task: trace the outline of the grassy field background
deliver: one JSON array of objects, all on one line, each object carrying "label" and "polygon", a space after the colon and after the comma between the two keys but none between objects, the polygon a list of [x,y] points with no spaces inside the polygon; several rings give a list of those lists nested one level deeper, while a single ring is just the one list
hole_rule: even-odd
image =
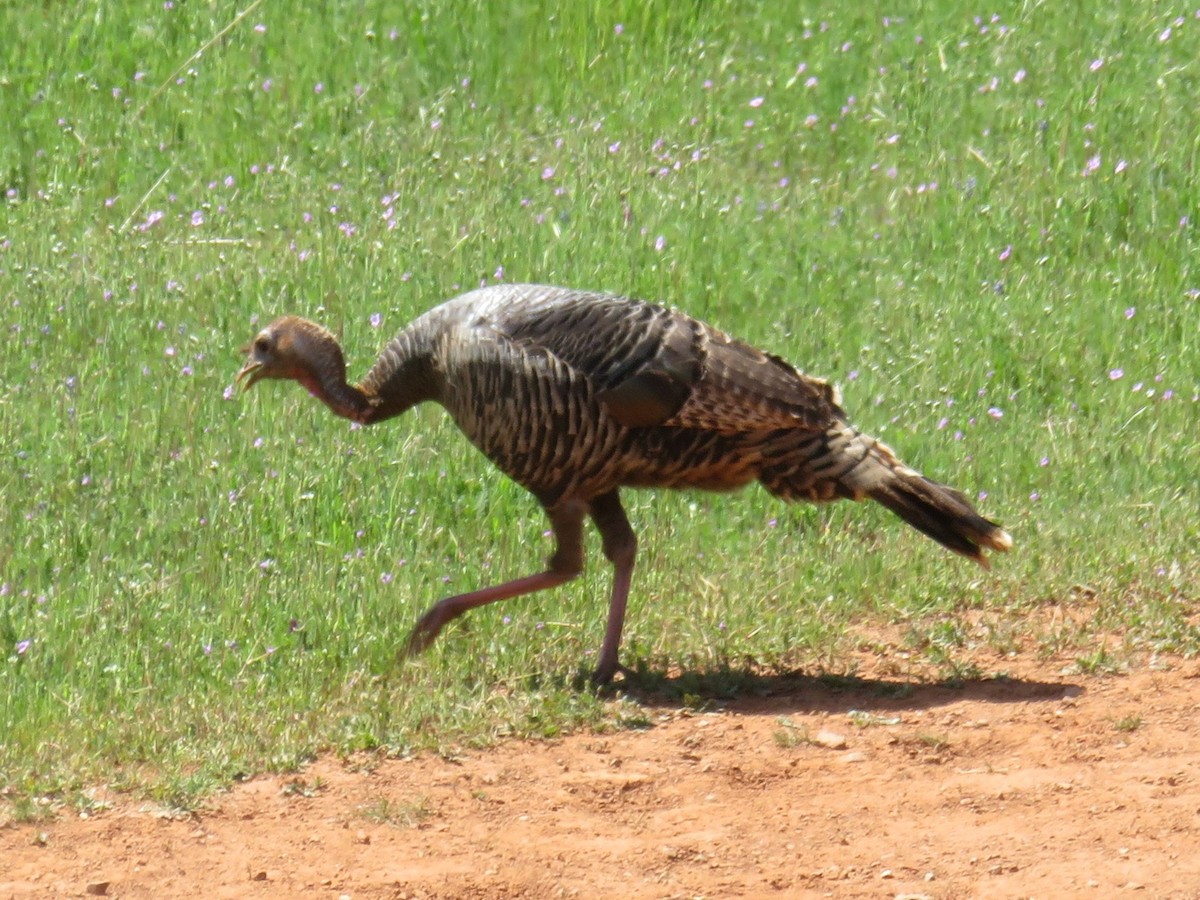
[{"label": "grassy field background", "polygon": [[502,280],[555,283],[641,295],[683,308],[841,384],[853,419],[931,475],[969,490],[1018,544],[989,575],[945,553],[878,507],[785,508],[757,489],[730,496],[633,492],[627,502],[642,545],[623,656],[650,672],[737,673],[759,665],[846,673],[865,635],[888,632],[948,678],[979,676],[978,650],[1072,656],[1089,672],[1196,650],[1200,447],[1199,175],[1200,11],[1160,4],[1028,4],[998,17],[955,2],[904,4],[908,11],[727,2],[486,3],[88,2],[0,8],[0,328],[0,801],[28,814],[47,796],[86,807],[88,785],[103,782],[187,806],[215,786],[257,770],[291,767],[322,751],[439,749],[586,726],[637,724],[640,708],[577,688],[599,644],[611,575],[592,537],[590,571],[570,587],[473,613],[414,665],[394,657],[416,615],[441,596],[537,569],[550,548],[536,503],[493,470],[433,407],[366,431],[336,420],[293,385],[264,385],[245,398],[231,390],[241,347],[265,320],[286,311],[316,317],[342,335],[355,374],[411,316],[462,290]]}]

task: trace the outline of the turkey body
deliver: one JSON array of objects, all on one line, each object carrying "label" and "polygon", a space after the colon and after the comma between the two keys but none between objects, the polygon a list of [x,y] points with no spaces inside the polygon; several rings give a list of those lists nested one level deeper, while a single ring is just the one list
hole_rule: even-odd
[{"label": "turkey body", "polygon": [[833,386],[681,312],[625,297],[535,285],[499,285],[469,292],[422,314],[389,343],[360,384],[346,385],[340,347],[321,326],[290,317],[278,320],[258,335],[240,376],[295,378],[340,414],[368,424],[386,420],[427,399],[443,405],[465,435],[507,475],[530,491],[547,511],[558,545],[545,572],[443,600],[417,622],[409,649],[424,649],[448,621],[477,606],[562,583],[582,570],[582,523],[589,515],[601,533],[605,552],[615,569],[608,624],[594,679],[607,682],[620,667],[617,654],[637,542],[619,501],[623,486],[731,490],[755,481],[785,500],[875,499],[948,548],[986,565],[983,549],[1008,550],[1012,542],[1005,531],[979,515],[962,494],[906,468],[888,447],[850,426]]},{"label": "turkey body", "polygon": [[503,471],[549,506],[564,497],[590,497],[624,486],[731,490],[757,479],[789,499],[828,500],[853,494],[839,478],[865,456],[842,445],[851,438],[830,427],[845,424],[832,387],[691,317],[648,303],[609,295],[538,286],[504,285],[469,292],[419,317],[387,347],[360,386],[381,399],[366,422],[378,421],[402,411],[387,402],[411,379],[405,363],[426,353],[434,399],[446,408],[464,434]]}]

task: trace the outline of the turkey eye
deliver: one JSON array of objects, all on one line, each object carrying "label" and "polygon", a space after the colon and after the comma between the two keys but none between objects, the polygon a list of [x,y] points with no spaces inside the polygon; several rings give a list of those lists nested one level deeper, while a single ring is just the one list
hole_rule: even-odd
[{"label": "turkey eye", "polygon": [[259,353],[266,353],[270,348],[269,341],[264,337],[260,337],[255,340],[254,347],[255,351]]}]

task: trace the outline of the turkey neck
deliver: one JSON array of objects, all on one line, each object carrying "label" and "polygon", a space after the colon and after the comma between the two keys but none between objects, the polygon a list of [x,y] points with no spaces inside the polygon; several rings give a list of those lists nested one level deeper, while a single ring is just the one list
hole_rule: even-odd
[{"label": "turkey neck", "polygon": [[439,399],[439,393],[430,343],[423,327],[409,327],[386,346],[373,366],[358,386],[346,386],[347,390],[358,396],[365,405],[360,414],[348,416],[366,424],[381,421],[399,415],[415,405],[425,401]]},{"label": "turkey neck", "polygon": [[439,397],[429,343],[423,330],[414,333],[411,328],[388,344],[361,383],[351,384],[347,382],[345,357],[336,338],[324,328],[305,320],[296,320],[292,325],[299,358],[285,377],[294,378],[335,414],[363,424],[368,424],[398,415],[416,404]]},{"label": "turkey neck", "polygon": [[340,416],[364,423],[369,419],[372,408],[371,398],[361,387],[348,384],[345,375],[345,366],[340,351],[335,354],[330,353],[309,370],[299,372],[296,378],[312,395],[327,405],[331,411]]}]

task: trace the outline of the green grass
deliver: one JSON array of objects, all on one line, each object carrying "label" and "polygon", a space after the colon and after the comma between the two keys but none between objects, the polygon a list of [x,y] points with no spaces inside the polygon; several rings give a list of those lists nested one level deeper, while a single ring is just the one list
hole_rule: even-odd
[{"label": "green grass", "polygon": [[155,2],[0,7],[0,328],[0,800],[70,799],[100,781],[186,806],[217,786],[264,769],[290,770],[320,752],[456,750],[506,737],[644,724],[645,712],[578,688],[600,641],[610,575],[592,539],[590,571],[573,586],[470,614],[415,665],[394,656],[417,614],[444,594],[536,570],[549,548],[537,504],[494,471],[432,407],[372,430],[350,430],[291,385],[265,385],[246,398],[228,392],[241,347],[261,321],[285,311],[317,317],[341,334],[357,373],[410,317],[463,289],[504,278],[627,292],[680,306],[842,384],[851,416],[934,477],[985,495],[980,508],[1010,527],[1018,546],[987,575],[949,556],[876,507],[785,508],[757,489],[730,496],[631,493],[627,502],[642,545],[624,660],[660,677],[671,665],[721,684],[756,666],[851,672],[860,631],[894,633],[946,678],[974,677],[976,650],[1074,658],[1088,671],[1111,671],[1150,653],[1197,653],[1200,320],[1195,99],[1200,83],[1200,20],[1129,2],[1084,15],[1074,4],[1044,4],[980,23],[967,5],[927,2],[890,21],[872,12],[766,12],[756,3],[235,3]]}]

